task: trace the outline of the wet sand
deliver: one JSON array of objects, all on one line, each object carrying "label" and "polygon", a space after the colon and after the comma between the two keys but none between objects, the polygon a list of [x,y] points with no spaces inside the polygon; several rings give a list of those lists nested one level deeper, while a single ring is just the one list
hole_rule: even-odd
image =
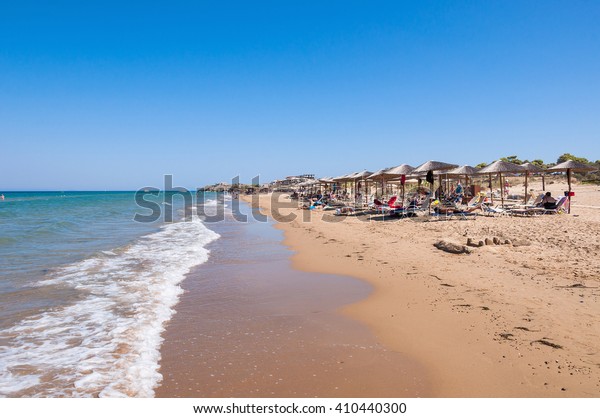
[{"label": "wet sand", "polygon": [[373,289],[369,284],[349,277],[317,273],[309,273],[293,269],[290,261],[291,251],[282,245],[283,234],[268,224],[252,221],[247,224],[227,222],[212,226],[222,237],[210,245],[211,255],[209,261],[195,269],[183,283],[185,291],[163,336],[161,370],[163,381],[156,391],[157,397],[399,397],[429,396],[428,377],[424,368],[411,358],[385,347],[377,341],[368,327],[336,312],[343,306],[367,298]]}]

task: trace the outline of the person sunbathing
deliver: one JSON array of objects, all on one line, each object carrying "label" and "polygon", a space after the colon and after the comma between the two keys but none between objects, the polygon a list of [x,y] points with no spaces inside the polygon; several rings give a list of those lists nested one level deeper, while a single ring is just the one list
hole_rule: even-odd
[{"label": "person sunbathing", "polygon": [[475,211],[476,210],[483,210],[481,203],[477,204],[477,205],[463,209],[459,208],[455,206],[442,206],[438,205],[434,206],[434,212],[440,214],[464,213],[470,213]]},{"label": "person sunbathing", "polygon": [[319,209],[323,209],[325,205],[321,196],[321,199],[313,198],[310,199],[310,205],[306,204],[302,205],[302,209],[312,210]]},{"label": "person sunbathing", "polygon": [[557,200],[551,196],[551,192],[547,192],[541,201],[540,204],[541,207],[544,207],[544,209],[556,209],[557,207]]}]

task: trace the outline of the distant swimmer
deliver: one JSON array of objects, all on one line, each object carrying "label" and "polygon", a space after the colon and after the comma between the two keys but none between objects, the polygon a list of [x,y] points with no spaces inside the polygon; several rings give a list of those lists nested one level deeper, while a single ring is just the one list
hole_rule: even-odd
[{"label": "distant swimmer", "polygon": [[3,200],[1,201],[5,200],[5,198],[4,194],[0,194],[0,200]]}]

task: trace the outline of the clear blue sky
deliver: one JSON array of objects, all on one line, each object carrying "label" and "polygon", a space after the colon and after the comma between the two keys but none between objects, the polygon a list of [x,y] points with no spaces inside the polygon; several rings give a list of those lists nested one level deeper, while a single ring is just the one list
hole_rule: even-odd
[{"label": "clear blue sky", "polygon": [[175,186],[193,187],[228,179],[238,174],[246,181],[260,173],[262,181],[305,172],[325,176],[408,163],[415,165],[431,159],[472,165],[510,155],[553,162],[564,151],[595,160],[600,158],[600,1],[320,1],[104,2],[71,1],[3,2],[0,7],[0,189],[135,189],[146,186],[162,186],[162,174],[173,174]]}]

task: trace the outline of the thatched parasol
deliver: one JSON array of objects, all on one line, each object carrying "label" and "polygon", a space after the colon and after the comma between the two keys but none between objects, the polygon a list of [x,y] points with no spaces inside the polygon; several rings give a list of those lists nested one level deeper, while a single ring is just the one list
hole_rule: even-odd
[{"label": "thatched parasol", "polygon": [[427,161],[414,169],[412,173],[425,173],[429,171],[433,171],[433,172],[437,171],[448,170],[458,167],[458,165],[454,164],[447,163],[435,161]]},{"label": "thatched parasol", "polygon": [[478,173],[478,169],[474,167],[466,165],[464,165],[445,172],[444,175],[451,178],[458,177],[465,177],[465,186],[468,186],[469,178]]},{"label": "thatched parasol", "polygon": [[446,174],[463,175],[467,176],[471,176],[474,174],[478,173],[478,169],[474,167],[466,165],[464,165],[448,171]]},{"label": "thatched parasol", "polygon": [[346,180],[351,176],[357,173],[355,172],[353,173],[352,173],[336,177],[333,178],[333,180],[337,182],[338,181],[342,181]]},{"label": "thatched parasol", "polygon": [[325,178],[320,178],[317,180],[321,183],[325,183],[325,184],[329,183],[333,183],[337,182],[332,178],[334,177],[323,177]]},{"label": "thatched parasol", "polygon": [[[377,171],[370,175],[368,178],[369,179],[375,182],[379,181],[381,182],[382,192],[382,196],[384,193],[384,182],[386,178],[387,178],[385,173],[391,168],[385,168]],[[377,185],[376,187],[376,194],[377,192]]]},{"label": "thatched parasol", "polygon": [[366,170],[364,170],[355,173],[350,176],[349,179],[350,180],[354,181],[355,199],[358,191],[358,186],[360,182],[360,181],[364,181],[370,176],[374,173]]},{"label": "thatched parasol", "polygon": [[319,178],[318,181],[320,187],[325,193],[328,189],[329,190],[330,185],[335,185],[336,181],[332,178],[334,177],[322,177],[324,178]]},{"label": "thatched parasol", "polygon": [[489,174],[489,180],[492,202],[493,204],[493,192],[491,189],[491,174],[498,174],[500,183],[501,195],[501,201],[504,206],[504,190],[502,180],[502,173],[518,173],[525,172],[526,169],[516,164],[500,160],[497,160],[491,164],[479,170],[477,174]]},{"label": "thatched parasol", "polygon": [[358,180],[362,180],[367,178],[373,174],[374,173],[366,170],[362,170],[364,171],[356,172],[348,176],[348,179],[357,181]]},{"label": "thatched parasol", "polygon": [[571,160],[567,160],[567,161],[547,169],[548,172],[567,172],[568,188],[568,196],[569,202],[568,213],[570,213],[571,193],[571,179],[572,173],[576,172],[583,173],[588,172],[597,171],[597,168],[583,163]]},{"label": "thatched parasol", "polygon": [[376,179],[374,180],[380,179],[389,168],[386,168],[378,170],[377,171],[372,173],[368,178],[371,179]]},{"label": "thatched parasol", "polygon": [[[410,174],[414,171],[414,167],[407,164],[402,164],[387,170],[385,173],[386,178],[402,178],[402,176],[406,176]],[[404,202],[405,188],[405,182],[401,182],[402,188],[402,202]]]},{"label": "thatched parasol", "polygon": [[[414,170],[411,174],[427,173],[431,171],[433,173],[442,171],[446,171],[458,167],[458,165],[436,161],[432,161],[430,160],[418,166]],[[433,197],[433,181],[430,185],[430,197]],[[429,211],[431,211],[431,205],[429,205]],[[441,187],[441,176],[439,180]]]},{"label": "thatched parasol", "polygon": [[519,165],[522,167],[528,172],[533,174],[534,173],[540,173],[544,172],[544,169],[540,167],[529,162],[527,162]]},{"label": "thatched parasol", "polygon": [[407,175],[411,173],[415,170],[415,168],[407,164],[401,164],[401,165],[391,168],[386,171],[386,175],[390,177],[391,178],[399,177],[403,175]]},{"label": "thatched parasol", "polygon": [[[358,172],[354,172],[348,174],[336,177],[333,178],[334,181],[337,182],[344,184],[344,185],[343,189],[346,190],[346,185],[348,182],[352,182],[351,177],[357,173]],[[340,189],[342,188],[341,186]]]},{"label": "thatched parasol", "polygon": [[544,170],[544,169],[529,162],[527,162],[519,165],[524,168],[525,168],[525,193],[524,202],[526,203],[527,202],[528,190],[528,178],[529,174],[535,174],[542,173],[542,189],[545,190],[545,183],[543,174]]}]

